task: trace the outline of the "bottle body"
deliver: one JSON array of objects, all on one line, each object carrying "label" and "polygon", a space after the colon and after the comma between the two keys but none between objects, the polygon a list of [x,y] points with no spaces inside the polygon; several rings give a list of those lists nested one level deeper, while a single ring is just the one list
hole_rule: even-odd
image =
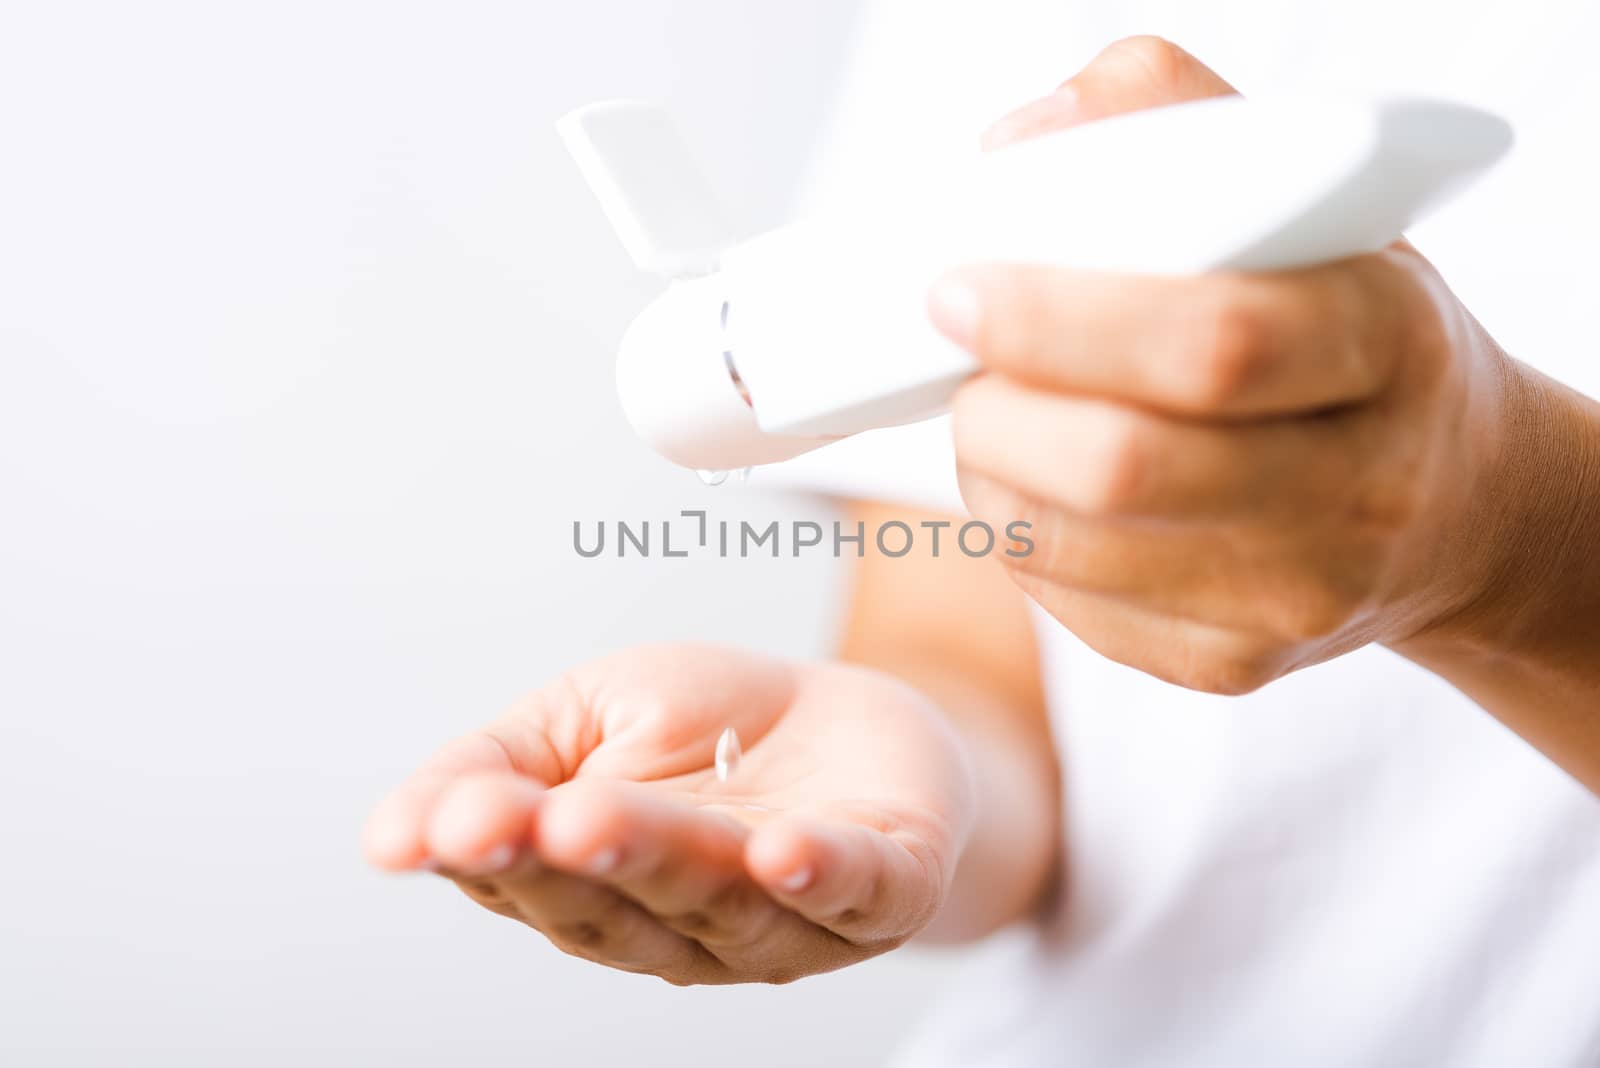
[{"label": "bottle body", "polygon": [[889,200],[858,204],[780,228],[724,250],[716,272],[671,285],[629,331],[619,361],[619,388],[634,427],[662,454],[684,466],[729,468],[774,462],[864,430],[938,415],[976,366],[971,356],[938,333],[925,312],[928,286],[945,271],[968,262],[1021,262],[1106,272],[1175,274],[1299,267],[1382,248],[1423,212],[1501,155],[1510,140],[1505,124],[1478,111],[1430,101],[1249,103],[1234,99],[1187,104],[1096,123],[977,158]]}]

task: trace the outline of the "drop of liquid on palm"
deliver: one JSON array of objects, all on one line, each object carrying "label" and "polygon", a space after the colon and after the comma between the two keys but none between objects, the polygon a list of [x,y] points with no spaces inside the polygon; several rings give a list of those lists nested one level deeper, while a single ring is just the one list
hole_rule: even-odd
[{"label": "drop of liquid on palm", "polygon": [[723,731],[717,742],[715,750],[714,765],[717,778],[720,782],[727,782],[737,771],[742,758],[742,750],[736,730],[730,726]]}]

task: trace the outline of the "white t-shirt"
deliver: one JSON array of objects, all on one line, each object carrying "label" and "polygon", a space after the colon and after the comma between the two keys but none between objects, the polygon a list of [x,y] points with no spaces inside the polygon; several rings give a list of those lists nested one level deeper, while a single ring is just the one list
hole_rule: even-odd
[{"label": "white t-shirt", "polygon": [[[1067,893],[1047,926],[972,967],[903,1055],[905,1065],[1600,1065],[1600,801],[1440,679],[1377,646],[1298,673],[1240,699],[1190,693],[1099,657],[1041,611],[1037,620],[1062,769]],[[1179,42],[1247,93],[1310,84],[1407,89],[1481,104],[1512,119],[1519,148],[1489,179],[1411,234],[1468,305],[1512,354],[1589,393],[1600,393],[1600,347],[1589,311],[1600,287],[1600,67],[1600,5],[1591,0],[1319,0],[1214,0],[937,3],[895,0],[872,9],[810,199],[814,209],[843,189],[910,182],[951,155],[969,153],[981,128],[1008,108],[1048,91],[1117,36],[1154,32]],[[782,476],[836,492],[959,509],[943,421],[863,436],[793,462]]]}]

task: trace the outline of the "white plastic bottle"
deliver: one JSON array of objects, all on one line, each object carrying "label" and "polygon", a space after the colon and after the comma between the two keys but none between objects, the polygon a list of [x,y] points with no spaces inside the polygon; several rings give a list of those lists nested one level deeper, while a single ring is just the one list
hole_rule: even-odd
[{"label": "white plastic bottle", "polygon": [[926,316],[926,289],[944,270],[979,261],[1048,263],[1085,270],[1164,274],[1297,268],[1379,249],[1502,156],[1512,141],[1508,125],[1492,115],[1459,105],[1417,98],[1249,100],[1233,96],[1144,111],[1042,136],[974,159],[968,167],[877,201],[737,241],[662,110],[630,101],[592,105],[563,118],[559,128],[627,248],[641,267],[675,279],[634,321],[621,342],[617,371],[619,396],[633,428],[657,453],[687,468],[725,470],[780,461],[859,431],[936,416],[975,366],[969,355],[937,333]]}]

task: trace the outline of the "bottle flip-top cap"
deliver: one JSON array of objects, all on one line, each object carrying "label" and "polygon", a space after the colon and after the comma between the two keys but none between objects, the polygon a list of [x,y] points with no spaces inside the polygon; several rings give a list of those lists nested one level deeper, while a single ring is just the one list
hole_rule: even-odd
[{"label": "bottle flip-top cap", "polygon": [[657,105],[635,101],[608,101],[578,109],[559,120],[558,130],[627,250],[640,268],[677,279],[637,317],[624,336],[617,360],[618,393],[624,411],[638,435],[661,455],[680,465],[705,470],[724,470],[780,461],[815,448],[831,439],[767,434],[761,430],[748,396],[739,385],[724,328],[728,312],[716,267],[720,253],[736,241],[721,206],[667,113]]},{"label": "bottle flip-top cap", "polygon": [[674,282],[635,319],[622,339],[617,360],[617,384],[620,403],[635,432],[660,455],[682,466],[705,470],[725,470],[781,461],[826,444],[827,438],[766,433],[761,429],[752,406],[737,377],[737,353],[732,349],[725,321],[730,313],[718,274]]}]

